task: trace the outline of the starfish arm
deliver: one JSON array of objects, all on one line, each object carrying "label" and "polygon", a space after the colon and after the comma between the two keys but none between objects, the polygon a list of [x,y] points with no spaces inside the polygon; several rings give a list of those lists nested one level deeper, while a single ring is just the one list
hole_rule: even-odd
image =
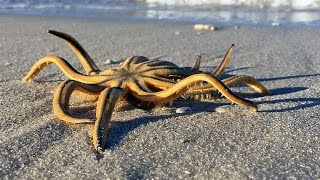
[{"label": "starfish arm", "polygon": [[69,111],[69,101],[72,93],[76,90],[86,93],[96,95],[100,93],[104,88],[100,86],[96,86],[84,84],[76,81],[70,80],[66,80],[61,83],[60,83],[55,91],[53,101],[53,109],[56,116],[60,119],[66,122],[71,123],[93,123],[94,121],[90,119],[82,118],[78,118],[72,117],[72,116]]},{"label": "starfish arm", "polygon": [[156,80],[155,82],[159,81],[163,81],[167,83],[171,83],[171,85],[176,83],[177,80],[172,79],[170,75],[170,77],[163,77],[155,75],[149,74],[151,75],[147,74],[142,74],[144,75],[140,75],[141,79],[151,79]]},{"label": "starfish arm", "polygon": [[[175,64],[171,62],[167,61],[165,61],[156,59],[148,60],[147,58],[147,61],[141,61],[141,59],[138,63],[137,61],[133,63],[130,63],[131,65],[136,63],[136,68],[143,68],[147,67],[150,68],[167,67],[173,67],[180,68]],[[137,57],[140,58],[146,58],[142,56],[140,56]]]},{"label": "starfish arm", "polygon": [[53,30],[52,30],[47,31],[51,34],[52,34],[65,40],[65,41],[73,51],[79,59],[85,70],[88,75],[92,75],[96,74],[101,71],[99,69],[91,58],[78,41],[68,34],[61,32],[60,32]]},{"label": "starfish arm", "polygon": [[190,68],[193,70],[199,71],[201,61],[202,57],[203,56],[199,55],[196,61],[192,67]]},{"label": "starfish arm", "polygon": [[149,60],[149,59],[143,56],[131,56],[127,58],[126,58],[123,63],[122,66],[123,67],[129,69],[132,65],[143,64],[150,61]]},{"label": "starfish arm", "polygon": [[[222,80],[223,83],[228,87],[240,84],[242,84],[246,85],[250,87],[257,92],[266,95],[270,95],[271,93],[260,83],[257,80],[250,76],[241,75],[239,76],[233,76]],[[198,86],[194,86],[188,90],[185,94],[187,95],[206,94],[211,93],[217,90],[217,89],[210,84],[206,84],[204,85]]]},{"label": "starfish arm", "polygon": [[221,62],[212,73],[212,75],[216,77],[220,77],[223,72],[224,72],[225,68],[231,57],[232,52],[234,47],[234,45],[233,43],[225,55],[222,61]]},{"label": "starfish arm", "polygon": [[[135,69],[140,69],[141,67],[148,66],[152,66],[154,64],[158,63],[159,60],[157,59],[153,59],[149,60],[146,60],[148,61],[140,62],[138,65],[137,63]],[[129,62],[127,63],[130,65],[133,63]],[[129,66],[125,66],[123,67],[127,67]]]},{"label": "starfish arm", "polygon": [[150,67],[145,70],[140,71],[139,73],[144,73],[142,74],[151,76],[153,75],[155,76],[162,75],[167,77],[171,75],[175,75],[186,76],[190,75],[192,71],[187,70],[179,67],[161,66],[156,66],[154,67]]},{"label": "starfish arm", "polygon": [[130,88],[133,93],[134,96],[139,99],[144,101],[164,103],[169,102],[177,98],[187,91],[189,89],[189,85],[194,83],[203,81],[208,83],[212,85],[214,87],[224,96],[232,102],[242,106],[245,106],[252,109],[253,111],[257,111],[257,107],[254,103],[250,101],[237,96],[232,91],[226,87],[226,85],[218,79],[209,75],[205,74],[196,74],[188,77],[178,82],[174,85],[168,89],[166,90],[154,93],[148,93],[144,91],[141,90],[137,85],[133,83],[129,83],[128,87]]},{"label": "starfish arm", "polygon": [[271,95],[271,93],[260,83],[254,78],[250,76],[242,75],[238,75],[240,76],[234,76],[221,80],[228,86],[233,86],[238,84],[242,84],[246,85],[250,87],[257,92],[266,95]]},{"label": "starfish arm", "polygon": [[167,80],[159,78],[153,77],[155,78],[149,77],[143,77],[142,80],[143,81],[150,86],[156,89],[159,89],[164,90],[169,88],[173,86],[175,83],[170,81],[169,79],[167,82]]},{"label": "starfish arm", "polygon": [[122,96],[124,92],[124,90],[120,88],[107,88],[101,92],[97,103],[96,115],[96,119],[93,130],[93,144],[94,148],[98,151],[104,151],[104,150],[106,146],[107,134],[109,126],[109,123],[116,103],[120,96]]},{"label": "starfish arm", "polygon": [[136,80],[136,82],[141,88],[142,89],[147,92],[155,92],[151,89],[150,88],[143,80],[139,79],[140,80]]},{"label": "starfish arm", "polygon": [[84,83],[91,84],[98,84],[105,81],[106,77],[104,76],[95,75],[91,76],[87,76],[82,74],[73,68],[67,61],[60,57],[56,56],[46,56],[36,62],[28,73],[24,78],[23,76],[23,81],[31,81],[33,77],[37,75],[40,71],[48,65],[52,63],[56,64],[63,72],[67,77],[73,80],[76,80]]}]

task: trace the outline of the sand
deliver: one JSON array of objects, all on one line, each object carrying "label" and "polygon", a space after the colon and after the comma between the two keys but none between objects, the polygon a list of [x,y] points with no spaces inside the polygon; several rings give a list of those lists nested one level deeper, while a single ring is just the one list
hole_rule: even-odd
[{"label": "sand", "polygon": [[[179,178],[206,179],[244,179],[281,178],[314,179],[320,176],[320,53],[319,49],[320,29],[304,27],[275,27],[241,26],[237,28],[226,25],[216,31],[198,33],[192,29],[192,24],[157,22],[126,21],[39,17],[0,16],[0,139],[0,179],[50,179],[106,178],[135,179],[175,179]],[[76,57],[63,41],[47,33],[47,29],[54,29],[72,34],[84,47],[101,69],[116,66],[103,63],[109,59],[117,61],[131,55],[143,55],[150,58],[164,56],[162,59],[171,61],[181,66],[191,66],[199,53],[203,55],[202,69],[208,71],[214,68],[232,43],[236,45],[232,59],[225,74],[250,75],[256,78],[272,92],[273,96],[259,96],[247,87],[231,88],[240,95],[255,102],[259,108],[259,112],[254,113],[245,108],[230,104],[226,99],[215,102],[176,102],[172,106],[146,111],[131,107],[117,111],[113,115],[108,142],[108,148],[101,156],[95,153],[91,144],[91,135],[92,125],[88,124],[73,125],[62,122],[56,118],[52,110],[52,94],[57,84],[66,78],[56,66],[52,65],[41,72],[32,83],[22,84],[21,79],[38,59],[46,55],[52,54],[64,57],[78,70],[84,72]],[[174,113],[178,107],[189,107],[192,112],[184,114]]]}]

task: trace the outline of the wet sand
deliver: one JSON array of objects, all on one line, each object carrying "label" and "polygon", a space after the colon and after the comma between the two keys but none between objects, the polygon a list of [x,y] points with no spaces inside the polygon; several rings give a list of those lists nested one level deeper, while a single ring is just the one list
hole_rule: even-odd
[{"label": "wet sand", "polygon": [[[227,25],[215,31],[198,33],[194,31],[191,24],[178,24],[159,22],[126,21],[38,17],[0,16],[0,125],[0,179],[69,178],[121,178],[133,179],[204,178],[231,179],[294,178],[300,179],[320,177],[320,123],[319,119],[320,105],[320,29],[303,27],[265,27],[251,26],[236,28]],[[66,59],[78,70],[83,72],[82,67],[71,50],[62,40],[47,33],[47,29],[54,29],[72,34],[83,46],[102,70],[118,65],[104,64],[107,59],[118,61],[130,55],[141,55],[151,58],[163,56],[163,60],[171,61],[181,66],[192,66],[198,54],[203,54],[202,70],[211,71],[215,67],[230,45],[235,43],[235,50],[225,74],[249,75],[256,78],[274,94],[270,96],[259,96],[247,87],[239,87],[231,88],[239,95],[255,102],[258,106],[259,112],[254,113],[243,107],[232,105],[226,99],[215,102],[175,102],[172,107],[165,107],[146,111],[131,107],[114,112],[108,140],[108,149],[98,157],[91,146],[91,135],[92,125],[88,124],[73,125],[62,122],[56,118],[52,110],[52,95],[56,85],[67,77],[53,64],[41,72],[32,83],[22,83],[21,79],[38,59],[50,54],[60,56]],[[192,112],[184,114],[175,114],[178,107],[190,107]],[[90,116],[94,110],[83,105],[79,105]]]}]

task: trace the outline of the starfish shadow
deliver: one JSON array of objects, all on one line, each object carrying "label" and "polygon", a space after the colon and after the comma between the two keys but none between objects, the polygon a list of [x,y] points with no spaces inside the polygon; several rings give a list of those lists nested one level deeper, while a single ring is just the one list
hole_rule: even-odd
[{"label": "starfish shadow", "polygon": [[[282,95],[289,94],[301,91],[308,89],[307,87],[287,87],[283,88],[278,88],[270,89],[269,92],[271,93],[271,97],[273,95]],[[266,95],[262,95],[256,92],[235,92],[234,90],[234,93],[243,98],[255,98],[264,96]],[[245,87],[244,85],[243,87]]]},{"label": "starfish shadow", "polygon": [[[191,114],[191,113],[179,114],[172,113],[167,115],[150,116],[138,117],[126,122],[114,122],[110,130],[108,139],[107,148],[112,149],[116,147],[120,144],[124,137],[129,133],[135,129],[146,124],[156,122],[164,119],[181,116],[187,116]],[[298,106],[292,107],[288,107],[280,109],[276,109],[263,111],[260,112],[279,112],[292,111],[301,109],[320,105],[320,98],[289,98],[285,99],[272,100],[260,101],[256,104],[271,104],[287,102],[302,102]],[[192,106],[192,113],[192,114],[200,112],[212,112],[214,107],[224,105],[230,103],[218,102],[196,102],[176,101],[174,105],[175,107]],[[270,92],[274,95],[282,95],[294,93],[302,91],[308,89],[307,87],[287,87],[283,88],[279,88],[271,89]],[[260,79],[257,81],[271,81],[287,79],[308,77],[319,76],[320,74],[312,74],[310,75],[292,76],[271,78],[267,79]],[[255,98],[262,95],[255,93],[245,93],[237,92],[238,95],[245,98]]]},{"label": "starfish shadow", "polygon": [[301,75],[295,75],[280,77],[264,78],[256,79],[259,81],[273,81],[280,80],[291,79],[302,78],[307,77],[311,77],[320,76],[320,75],[318,72],[317,74],[313,74]]},{"label": "starfish shadow", "polygon": [[299,104],[295,106],[291,107],[287,107],[279,109],[275,109],[259,111],[262,112],[282,112],[293,111],[301,109],[313,107],[318,106],[320,105],[320,98],[288,98],[286,99],[281,99],[265,101],[261,101],[258,103],[263,104],[270,104],[281,103],[298,102]]},{"label": "starfish shadow", "polygon": [[[299,103],[298,105],[291,107],[287,107],[279,109],[275,109],[262,111],[260,112],[280,112],[293,111],[310,107],[312,107],[320,105],[320,98],[318,97],[310,98],[298,97],[296,98],[291,98],[281,99],[262,101],[258,102],[258,104],[267,104],[286,103],[295,102]],[[269,91],[274,95],[281,95],[293,93],[301,91],[308,89],[308,87],[286,87],[282,88],[278,88],[272,89]],[[320,76],[320,74],[309,74],[305,75],[295,75],[282,77],[264,78],[258,79],[258,81],[273,81],[291,79],[299,78],[312,77]]]},{"label": "starfish shadow", "polygon": [[[108,138],[106,148],[111,149],[115,148],[116,147],[120,144],[124,137],[135,129],[142,126],[155,122],[170,118],[177,117],[189,116],[191,114],[195,114],[201,112],[211,112],[213,111],[215,107],[224,105],[229,103],[220,102],[216,103],[208,102],[192,102],[187,105],[192,108],[192,112],[181,113],[181,114],[174,113],[162,115],[153,116],[153,115],[134,118],[134,119],[124,122],[112,122],[112,125],[109,130],[108,134]],[[175,102],[174,108],[175,106],[176,108],[186,106],[186,102],[180,101],[176,102]]]},{"label": "starfish shadow", "polygon": [[[0,180],[2,176],[9,176],[12,180],[11,176],[14,176],[14,172],[24,168],[33,163],[35,158],[40,156],[47,151],[47,150],[53,143],[62,139],[66,136],[67,126],[66,124],[53,122],[48,122],[42,126],[25,133],[14,138],[7,142],[1,143],[0,147],[3,158],[1,163],[7,167],[2,169],[1,168]],[[52,133],[51,129],[55,129],[55,133]]]}]

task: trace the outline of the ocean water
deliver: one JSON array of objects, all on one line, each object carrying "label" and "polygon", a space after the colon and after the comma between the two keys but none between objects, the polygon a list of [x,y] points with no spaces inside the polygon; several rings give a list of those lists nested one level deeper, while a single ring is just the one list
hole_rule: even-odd
[{"label": "ocean water", "polygon": [[0,0],[0,14],[36,15],[45,16],[62,16],[86,18],[124,18],[128,19],[153,20],[181,22],[222,24],[233,25],[248,25],[252,24],[263,25],[272,25],[315,26],[320,27],[320,0]]}]

